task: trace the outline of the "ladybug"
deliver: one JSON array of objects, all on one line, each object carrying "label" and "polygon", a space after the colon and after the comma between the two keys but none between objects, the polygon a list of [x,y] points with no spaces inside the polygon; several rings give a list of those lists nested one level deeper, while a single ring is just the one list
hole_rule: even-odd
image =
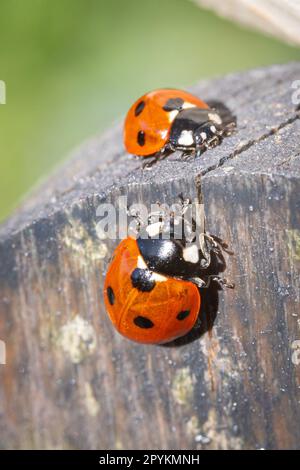
[{"label": "ladybug", "polygon": [[194,326],[198,317],[201,303],[201,297],[199,288],[207,286],[212,279],[228,287],[233,287],[226,280],[212,274],[216,269],[211,269],[213,263],[211,255],[212,250],[216,255],[220,255],[220,245],[227,246],[221,240],[205,234],[207,249],[199,248],[195,240],[187,242],[186,238],[178,239],[171,233],[169,239],[162,236],[161,228],[164,222],[162,221],[160,227],[155,223],[148,223],[145,230],[139,230],[137,238],[129,237],[120,242],[114,253],[105,278],[104,287],[104,299],[107,312],[113,324],[120,333],[131,340],[144,343],[160,344],[169,342],[188,333]]},{"label": "ladybug", "polygon": [[220,115],[199,98],[187,92],[174,89],[158,89],[144,95],[134,103],[127,113],[124,126],[124,145],[129,153],[142,157],[162,155],[171,151],[179,150],[189,153],[194,152],[197,156],[207,148],[213,147],[219,143],[225,132]]}]

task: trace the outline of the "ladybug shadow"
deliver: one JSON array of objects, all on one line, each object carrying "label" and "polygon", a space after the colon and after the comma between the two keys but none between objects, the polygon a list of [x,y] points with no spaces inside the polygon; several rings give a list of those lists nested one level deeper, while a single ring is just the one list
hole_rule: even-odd
[{"label": "ladybug shadow", "polygon": [[[178,347],[186,345],[200,338],[206,333],[211,331],[217,316],[219,304],[219,293],[222,289],[218,282],[212,280],[206,288],[199,289],[201,298],[201,306],[197,320],[191,331],[184,336],[173,341],[162,345],[164,347]],[[213,251],[211,254],[211,264],[207,271],[207,276],[218,276],[226,270],[226,263],[223,254],[219,253],[216,255]]]}]

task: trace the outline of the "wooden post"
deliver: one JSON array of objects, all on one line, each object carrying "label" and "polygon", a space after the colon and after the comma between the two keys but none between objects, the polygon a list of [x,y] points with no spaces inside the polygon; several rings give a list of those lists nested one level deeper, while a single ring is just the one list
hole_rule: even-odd
[{"label": "wooden post", "polygon": [[[196,449],[299,448],[300,438],[300,311],[299,306],[300,230],[300,113],[292,83],[300,77],[300,62],[250,71],[200,83],[193,91],[207,101],[223,102],[236,118],[238,130],[218,147],[205,153],[199,158],[185,161],[175,154],[147,169],[142,169],[143,161],[128,156],[123,152],[121,125],[85,144],[61,170],[40,187],[0,229],[0,339],[5,342],[6,364],[0,364],[0,444],[2,448],[127,449]],[[227,240],[235,255],[226,257],[226,277],[235,282],[235,290],[205,293],[200,328],[172,346],[146,346],[128,341],[114,330],[105,313],[102,296],[103,277],[111,252],[119,241],[101,240],[97,234],[97,208],[102,201],[117,204],[119,195],[127,195],[129,202],[173,202],[180,193],[193,198],[201,196],[204,203],[208,231]]]}]

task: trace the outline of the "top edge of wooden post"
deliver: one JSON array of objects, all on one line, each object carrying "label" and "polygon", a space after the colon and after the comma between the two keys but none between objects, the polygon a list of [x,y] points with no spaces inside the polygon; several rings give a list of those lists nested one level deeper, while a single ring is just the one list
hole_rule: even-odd
[{"label": "top edge of wooden post", "polygon": [[[291,158],[285,162],[278,153],[280,137],[291,125],[299,119],[299,105],[296,101],[300,94],[297,90],[296,81],[300,79],[300,61],[286,64],[277,65],[240,72],[209,80],[203,80],[192,88],[193,92],[208,102],[220,102],[226,105],[237,120],[236,132],[230,137],[225,139],[220,146],[204,153],[200,158],[184,161],[180,159],[180,154],[176,153],[164,161],[160,161],[148,170],[143,169],[144,159],[130,156],[124,150],[122,139],[122,122],[102,135],[91,138],[81,145],[63,165],[34,190],[28,198],[23,201],[13,215],[0,226],[0,243],[43,219],[50,219],[54,213],[65,212],[84,199],[96,197],[100,200],[105,199],[113,188],[126,187],[133,184],[163,184],[167,181],[199,175],[203,176],[229,166],[236,172],[260,172],[268,174],[279,174],[291,178],[300,178],[300,165]],[[259,147],[266,141],[270,142],[269,154],[259,155]],[[293,158],[293,144],[298,139],[296,135],[290,136],[285,148],[290,149]],[[250,150],[257,153],[256,166],[251,158],[248,165],[246,157]]]}]

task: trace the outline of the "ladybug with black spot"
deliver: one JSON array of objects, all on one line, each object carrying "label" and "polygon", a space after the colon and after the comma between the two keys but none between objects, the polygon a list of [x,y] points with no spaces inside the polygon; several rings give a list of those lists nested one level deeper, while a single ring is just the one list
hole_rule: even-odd
[{"label": "ladybug with black spot", "polygon": [[129,153],[142,157],[163,155],[176,150],[180,150],[186,153],[194,153],[199,156],[205,149],[214,147],[219,143],[226,131],[221,116],[206,103],[197,97],[187,92],[174,89],[158,89],[144,95],[133,104],[126,116],[124,128],[124,145]]},{"label": "ladybug with black spot", "polygon": [[150,225],[146,228],[147,234],[151,233],[151,237],[146,238],[141,235],[136,238],[129,237],[123,240],[116,249],[107,271],[104,286],[104,301],[109,316],[116,329],[123,335],[131,340],[143,343],[166,343],[184,335],[192,329],[198,317],[201,303],[199,288],[206,286],[211,278],[228,287],[233,287],[217,276],[208,275],[211,262],[210,251],[220,253],[220,248],[212,237],[208,236],[209,249],[208,253],[203,253],[196,243],[187,243],[185,239],[179,240],[172,237],[164,240],[161,233],[157,237]]}]

